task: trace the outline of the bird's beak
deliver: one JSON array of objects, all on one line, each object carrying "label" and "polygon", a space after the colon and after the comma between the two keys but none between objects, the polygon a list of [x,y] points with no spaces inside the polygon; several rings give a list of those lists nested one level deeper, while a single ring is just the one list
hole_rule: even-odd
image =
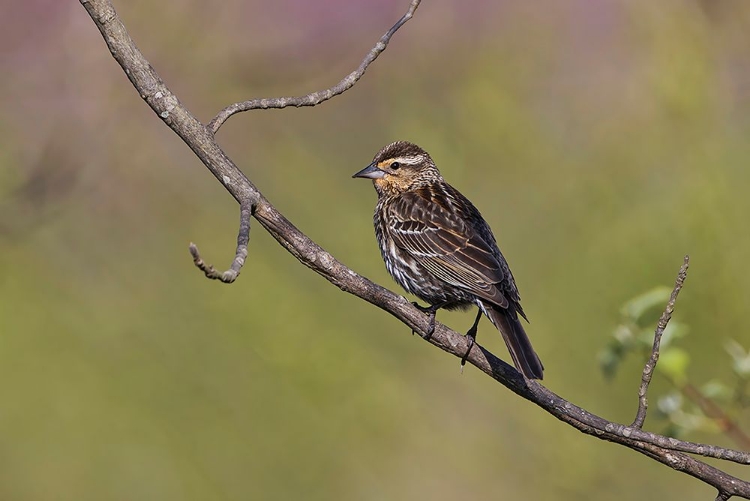
[{"label": "bird's beak", "polygon": [[360,178],[379,179],[385,177],[385,172],[378,168],[374,162],[365,168],[360,171],[356,173],[351,177],[356,178]]}]

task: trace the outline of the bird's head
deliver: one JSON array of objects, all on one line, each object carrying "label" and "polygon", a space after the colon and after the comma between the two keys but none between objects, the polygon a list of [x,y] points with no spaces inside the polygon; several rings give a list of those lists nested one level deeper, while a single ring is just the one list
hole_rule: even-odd
[{"label": "bird's head", "polygon": [[381,149],[367,167],[352,176],[355,177],[372,179],[375,187],[379,195],[387,194],[393,195],[405,192],[441,180],[441,175],[428,153],[415,144],[403,141],[399,141],[390,144]]}]

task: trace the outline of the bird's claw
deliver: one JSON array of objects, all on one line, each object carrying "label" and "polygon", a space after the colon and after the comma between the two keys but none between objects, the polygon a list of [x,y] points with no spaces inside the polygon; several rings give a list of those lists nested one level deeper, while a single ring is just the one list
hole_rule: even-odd
[{"label": "bird's claw", "polygon": [[431,311],[431,307],[429,305],[428,307],[422,306],[419,303],[415,302],[411,302],[412,305],[419,310],[424,313],[427,313]]},{"label": "bird's claw", "polygon": [[[426,307],[422,306],[416,302],[412,302],[412,305],[424,313],[429,314],[429,321],[427,333],[423,336],[423,339],[428,340],[431,338],[434,333],[436,326],[436,310],[435,306],[430,306]],[[412,335],[416,332],[412,329]]]},{"label": "bird's claw", "polygon": [[468,347],[466,352],[461,360],[461,373],[463,373],[463,369],[470,354],[471,350],[475,344],[475,339],[476,329],[472,329],[465,335],[468,339]]}]

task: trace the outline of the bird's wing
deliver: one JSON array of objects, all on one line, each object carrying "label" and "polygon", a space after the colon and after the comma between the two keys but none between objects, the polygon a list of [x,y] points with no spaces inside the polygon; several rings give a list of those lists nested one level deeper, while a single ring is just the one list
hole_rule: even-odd
[{"label": "bird's wing", "polygon": [[424,193],[416,192],[404,193],[390,205],[387,219],[395,244],[414,258],[428,271],[441,280],[472,293],[502,308],[508,308],[508,299],[499,285],[507,279],[505,268],[496,255],[493,242],[487,242],[476,230],[469,219],[472,215],[466,213],[448,194],[430,190]]}]

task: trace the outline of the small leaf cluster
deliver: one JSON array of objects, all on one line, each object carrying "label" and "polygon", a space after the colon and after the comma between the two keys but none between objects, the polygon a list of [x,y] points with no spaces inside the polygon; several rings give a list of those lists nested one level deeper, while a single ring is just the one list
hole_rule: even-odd
[{"label": "small leaf cluster", "polygon": [[[731,364],[736,381],[731,385],[715,379],[698,386],[692,384],[689,377],[690,355],[686,350],[677,345],[678,340],[688,335],[689,326],[673,317],[662,335],[655,375],[665,378],[674,388],[658,397],[655,416],[666,423],[665,435],[679,437],[693,431],[719,433],[725,431],[727,419],[732,419],[750,404],[750,398],[747,394],[747,387],[750,380],[750,352],[734,340],[726,342],[726,350],[731,359]],[[653,346],[656,325],[661,314],[670,297],[671,290],[660,285],[625,302],[620,310],[620,321],[615,327],[609,342],[598,356],[600,366],[606,379],[611,380],[626,357],[635,355],[644,363],[650,357]]]},{"label": "small leaf cluster", "polygon": [[[606,379],[612,379],[620,365],[627,356],[634,353],[645,360],[649,357],[653,346],[655,325],[665,304],[669,301],[671,290],[666,287],[660,286],[628,300],[620,309],[621,320],[614,330],[610,342],[599,354],[599,362]],[[672,318],[661,338],[660,357],[657,369],[676,381],[686,380],[690,357],[684,349],[674,345],[674,341],[688,334],[688,326]]]}]

